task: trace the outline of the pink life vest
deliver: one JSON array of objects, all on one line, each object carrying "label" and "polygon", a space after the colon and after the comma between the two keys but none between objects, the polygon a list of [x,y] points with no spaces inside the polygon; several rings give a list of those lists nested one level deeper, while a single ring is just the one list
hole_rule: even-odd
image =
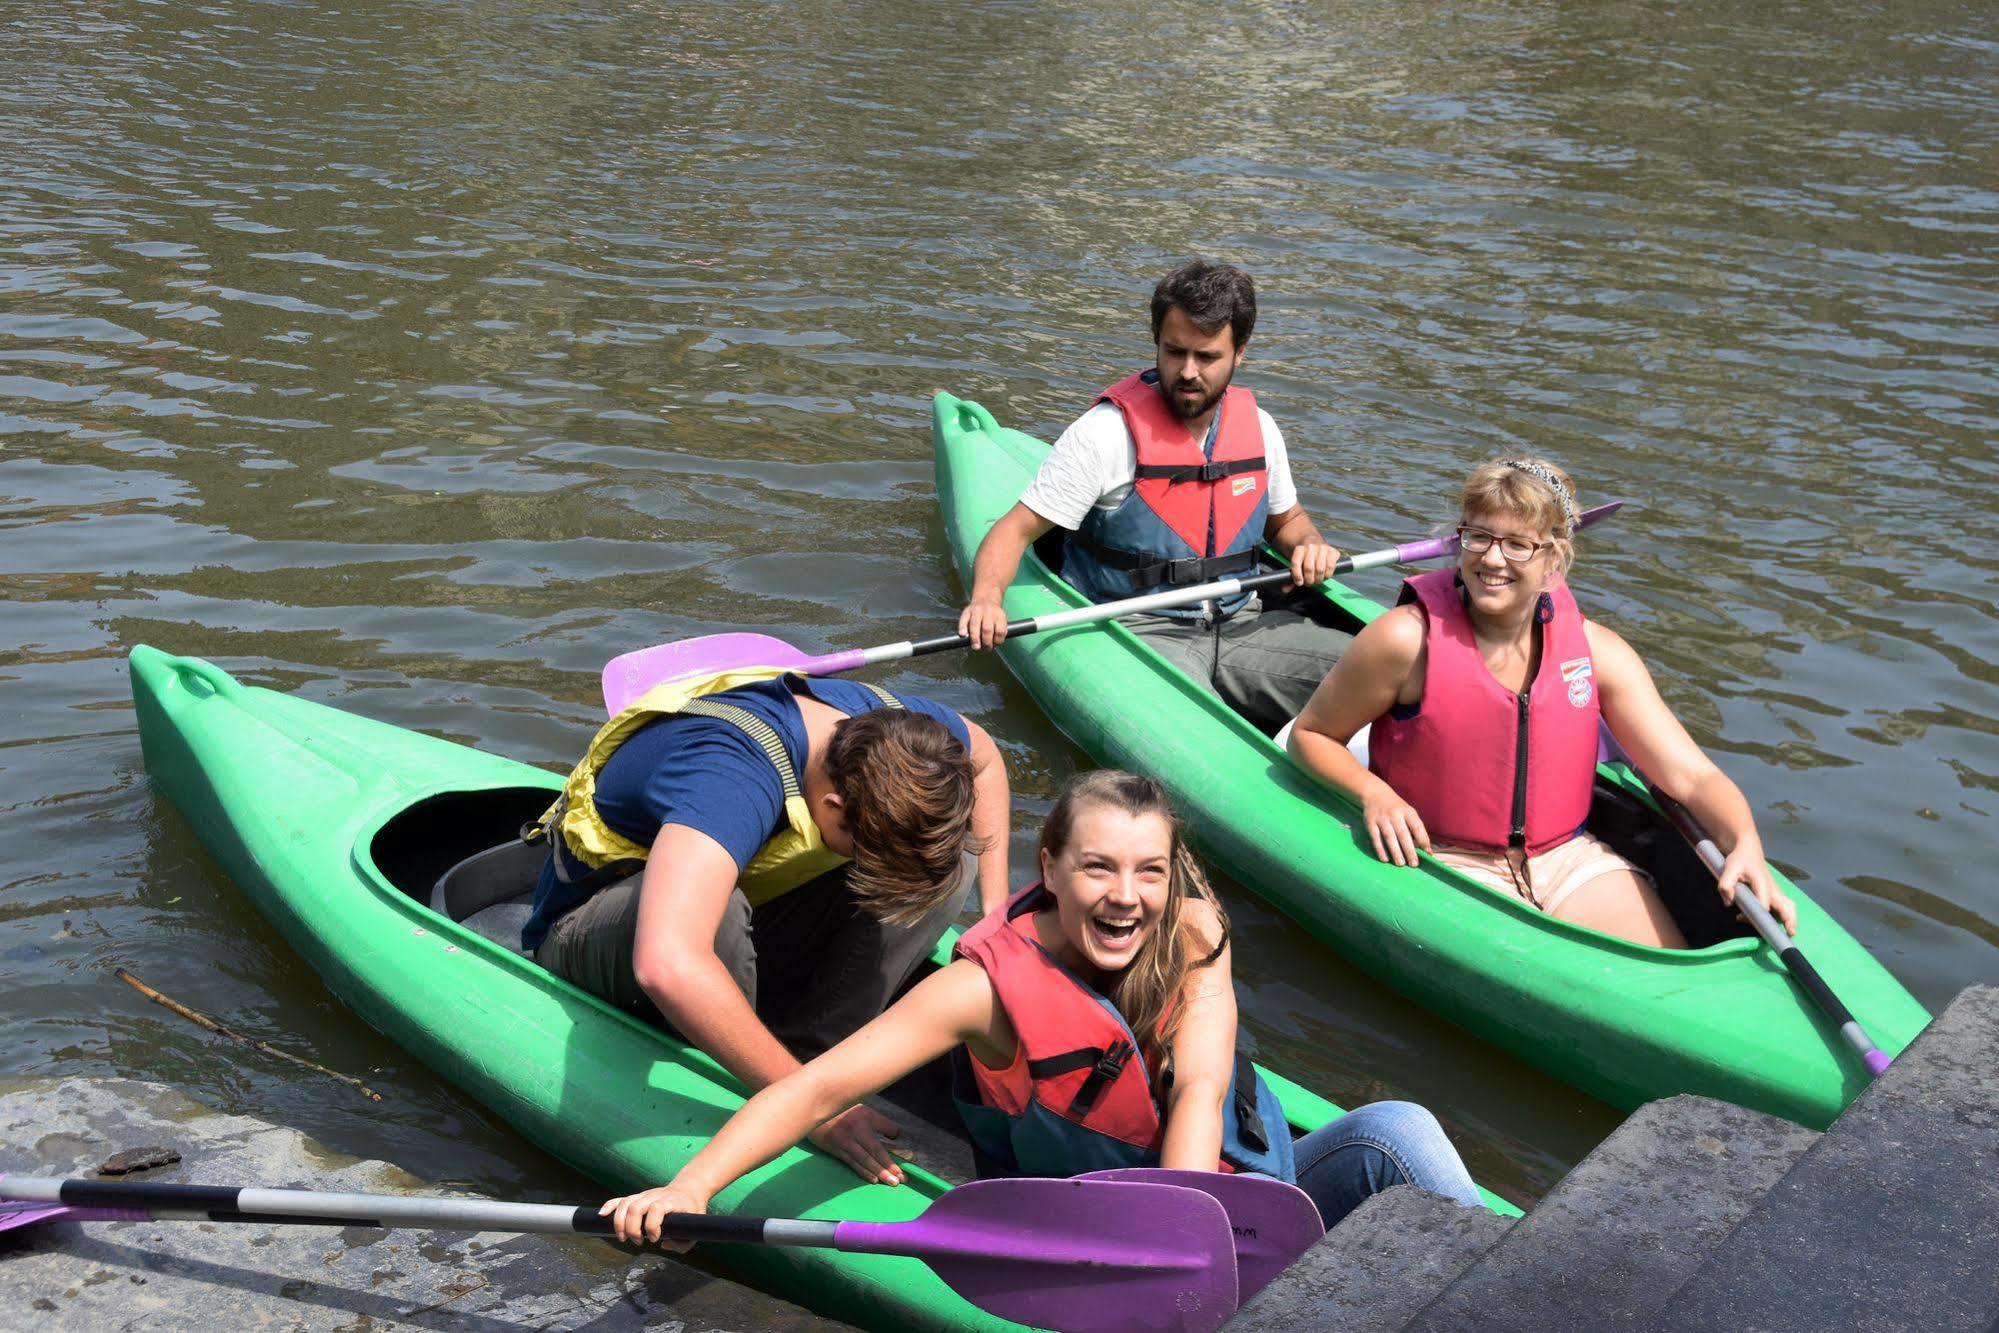
[{"label": "pink life vest", "polygon": [[[1263,511],[1267,487],[1262,431],[1254,397],[1248,390],[1230,385],[1218,405],[1221,421],[1211,458],[1183,420],[1167,404],[1154,377],[1140,371],[1109,387],[1099,397],[1118,405],[1134,443],[1136,456],[1135,490],[1140,500],[1198,556],[1213,559],[1245,547],[1238,539],[1249,520]],[[1261,522],[1248,535],[1247,546],[1253,547],[1263,536]]]},{"label": "pink life vest", "polygon": [[1369,767],[1417,810],[1433,841],[1498,852],[1516,846],[1536,856],[1573,838],[1589,815],[1595,775],[1600,709],[1583,617],[1564,581],[1556,580],[1543,595],[1535,615],[1542,641],[1539,666],[1527,692],[1515,696],[1484,665],[1454,570],[1440,570],[1407,579],[1401,601],[1417,600],[1428,619],[1423,695],[1413,716],[1398,719],[1393,711],[1372,724]]}]

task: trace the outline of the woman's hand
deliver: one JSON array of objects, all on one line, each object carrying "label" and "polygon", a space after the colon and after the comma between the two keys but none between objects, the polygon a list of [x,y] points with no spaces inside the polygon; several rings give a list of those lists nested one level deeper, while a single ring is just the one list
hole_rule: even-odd
[{"label": "woman's hand", "polygon": [[1401,866],[1415,867],[1418,863],[1417,850],[1430,851],[1432,842],[1417,811],[1386,783],[1376,780],[1362,800],[1362,812],[1377,858]]},{"label": "woman's hand", "polygon": [[692,1248],[693,1242],[661,1237],[661,1221],[670,1213],[706,1213],[708,1201],[706,1196],[670,1184],[631,1195],[610,1199],[600,1207],[599,1216],[613,1216],[618,1239],[630,1243],[656,1243],[668,1251],[682,1253]]},{"label": "woman's hand", "polygon": [[884,1140],[899,1137],[900,1130],[896,1122],[866,1106],[858,1104],[818,1126],[809,1136],[813,1142],[848,1164],[865,1182],[898,1185],[903,1182],[903,1170]]},{"label": "woman's hand", "polygon": [[1796,934],[1796,911],[1794,903],[1777,887],[1768,870],[1759,837],[1752,833],[1739,839],[1727,856],[1717,878],[1717,885],[1724,902],[1733,905],[1738,886],[1746,882],[1759,902],[1779,920],[1790,935]]}]

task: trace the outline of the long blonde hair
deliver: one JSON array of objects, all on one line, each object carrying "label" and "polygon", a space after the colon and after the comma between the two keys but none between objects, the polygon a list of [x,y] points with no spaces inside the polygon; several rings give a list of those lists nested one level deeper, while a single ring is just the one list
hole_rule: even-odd
[{"label": "long blonde hair", "polygon": [[[1185,840],[1184,830],[1163,788],[1153,779],[1120,770],[1098,770],[1073,777],[1063,788],[1042,827],[1039,847],[1050,858],[1059,857],[1069,844],[1079,812],[1088,805],[1106,805],[1132,816],[1157,814],[1169,825],[1171,844],[1168,895],[1159,925],[1137,950],[1130,964],[1109,981],[1108,996],[1134,1032],[1149,1071],[1158,1076],[1181,1015],[1178,999],[1190,973],[1215,962],[1229,938],[1227,915]],[[1221,940],[1210,949],[1180,908],[1189,897],[1207,902],[1220,926]]]}]

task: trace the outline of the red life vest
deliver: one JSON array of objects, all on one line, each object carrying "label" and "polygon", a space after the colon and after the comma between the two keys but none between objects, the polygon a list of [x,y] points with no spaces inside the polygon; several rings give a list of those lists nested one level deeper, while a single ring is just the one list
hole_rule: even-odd
[{"label": "red life vest", "polygon": [[[1063,1177],[1113,1167],[1157,1164],[1165,1127],[1133,1032],[1111,1002],[1063,966],[1038,940],[1033,915],[1053,902],[1046,890],[1036,883],[963,934],[953,951],[984,969],[1018,1039],[1014,1057],[1004,1069],[991,1069],[961,1047],[954,1055],[955,1097],[975,1144],[1012,1173]],[[1290,1180],[1294,1175],[1292,1144],[1281,1106],[1242,1057],[1224,1103],[1223,1170],[1250,1169]]]},{"label": "red life vest", "polygon": [[1120,599],[1163,585],[1190,585],[1254,569],[1257,549],[1264,537],[1268,483],[1259,413],[1252,393],[1231,385],[1217,405],[1218,422],[1211,454],[1168,405],[1158,389],[1156,370],[1135,373],[1104,391],[1098,398],[1118,406],[1134,445],[1136,464],[1132,492],[1113,510],[1092,509],[1072,538],[1065,571],[1082,591],[1097,601]]},{"label": "red life vest", "polygon": [[1439,570],[1408,579],[1400,602],[1418,601],[1428,619],[1423,694],[1414,717],[1397,718],[1392,711],[1371,725],[1369,767],[1417,810],[1434,841],[1496,851],[1518,846],[1533,856],[1566,842],[1581,830],[1589,814],[1595,775],[1600,707],[1583,617],[1564,581],[1555,581],[1535,611],[1542,647],[1536,676],[1527,691],[1517,696],[1499,683],[1483,662],[1455,570]]},{"label": "red life vest", "polygon": [[1267,482],[1262,433],[1254,397],[1248,390],[1230,385],[1217,406],[1221,421],[1211,458],[1183,419],[1173,412],[1158,388],[1156,371],[1150,380],[1141,371],[1106,389],[1101,396],[1120,407],[1136,450],[1135,491],[1154,513],[1193,550],[1208,558],[1230,551],[1244,523],[1266,498]]}]

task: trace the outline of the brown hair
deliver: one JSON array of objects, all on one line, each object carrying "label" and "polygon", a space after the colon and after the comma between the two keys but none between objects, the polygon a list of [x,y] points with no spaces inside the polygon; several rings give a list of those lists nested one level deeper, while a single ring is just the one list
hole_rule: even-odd
[{"label": "brown hair", "polygon": [[968,751],[937,718],[900,709],[880,708],[836,723],[826,749],[825,771],[839,797],[854,851],[850,885],[861,907],[877,920],[907,925],[928,914],[962,886],[963,855],[983,850],[971,833],[975,770]]},{"label": "brown hair", "polygon": [[[1550,533],[1555,545],[1554,556],[1557,570],[1566,571],[1572,561],[1574,550],[1568,515],[1580,505],[1573,480],[1558,466],[1543,458],[1523,456],[1515,458],[1495,459],[1480,465],[1467,477],[1461,493],[1460,522],[1469,522],[1475,515],[1499,512],[1516,516],[1538,530]],[[1567,492],[1566,501],[1549,480],[1538,472],[1553,476]]]},{"label": "brown hair", "polygon": [[1173,269],[1156,283],[1151,302],[1151,321],[1153,340],[1158,343],[1167,313],[1177,306],[1203,334],[1212,335],[1226,324],[1231,329],[1234,347],[1239,350],[1246,346],[1256,323],[1257,309],[1254,281],[1240,268],[1196,258]]},{"label": "brown hair", "polygon": [[[1075,776],[1063,788],[1041,829],[1040,850],[1055,858],[1068,846],[1079,812],[1088,805],[1107,805],[1131,815],[1158,814],[1168,822],[1171,840],[1169,888],[1160,924],[1138,949],[1130,964],[1112,980],[1108,995],[1139,1040],[1141,1054],[1155,1076],[1166,1067],[1163,1058],[1181,1017],[1177,1000],[1189,974],[1217,959],[1230,934],[1226,914],[1185,840],[1184,830],[1162,786],[1151,778],[1119,770],[1099,770]],[[1221,941],[1210,949],[1181,912],[1181,903],[1190,897],[1210,905],[1221,927]]]}]

